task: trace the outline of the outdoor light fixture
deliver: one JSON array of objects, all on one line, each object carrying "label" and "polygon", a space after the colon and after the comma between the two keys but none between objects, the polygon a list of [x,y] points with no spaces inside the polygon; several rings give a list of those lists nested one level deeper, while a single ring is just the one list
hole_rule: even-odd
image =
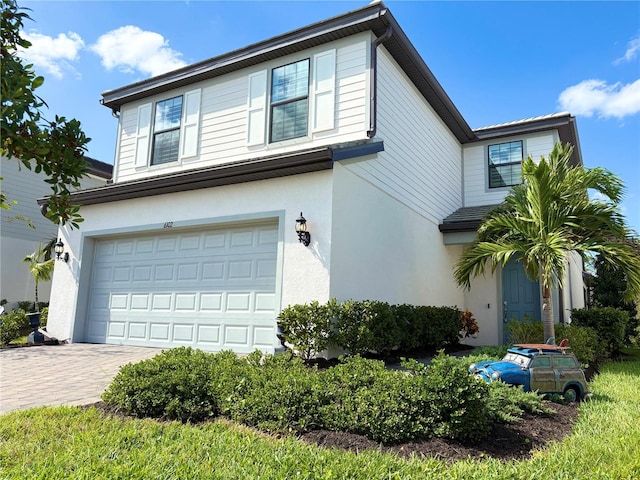
[{"label": "outdoor light fixture", "polygon": [[56,256],[57,260],[62,260],[66,263],[69,259],[69,254],[68,252],[64,252],[64,244],[60,238],[56,244],[55,243],[54,249]]},{"label": "outdoor light fixture", "polygon": [[296,221],[296,225],[295,229],[298,235],[299,242],[304,244],[307,247],[310,243],[310,238],[311,238],[310,234],[307,230],[306,221],[301,212],[299,217]]}]

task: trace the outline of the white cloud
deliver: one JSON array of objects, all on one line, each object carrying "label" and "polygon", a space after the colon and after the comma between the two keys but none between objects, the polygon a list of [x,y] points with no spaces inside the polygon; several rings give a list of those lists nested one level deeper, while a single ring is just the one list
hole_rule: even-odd
[{"label": "white cloud", "polygon": [[154,76],[185,66],[185,62],[180,59],[182,54],[168,47],[168,42],[158,33],[142,30],[137,26],[128,25],[109,32],[100,36],[95,44],[89,48],[100,56],[104,67],[110,70],[114,68],[124,72],[131,73],[138,71],[147,75]]},{"label": "white cloud", "polygon": [[559,94],[558,102],[561,109],[579,115],[590,117],[594,115],[605,118],[614,117],[621,119],[626,116],[634,115],[640,112],[640,79],[628,84],[617,83],[609,85],[603,80],[592,79],[583,81],[575,85],[567,88]]},{"label": "white cloud", "polygon": [[640,52],[640,34],[628,42],[628,47],[624,55],[614,61],[614,64],[619,64],[625,62],[629,62],[636,58]]},{"label": "white cloud", "polygon": [[71,62],[79,59],[79,51],[84,48],[84,43],[81,37],[77,33],[69,32],[66,34],[61,33],[55,38],[43,34],[22,32],[23,37],[32,43],[30,47],[20,52],[20,56],[24,58],[35,66],[36,70],[41,69],[59,79],[63,77],[63,70],[74,70],[70,63]]}]

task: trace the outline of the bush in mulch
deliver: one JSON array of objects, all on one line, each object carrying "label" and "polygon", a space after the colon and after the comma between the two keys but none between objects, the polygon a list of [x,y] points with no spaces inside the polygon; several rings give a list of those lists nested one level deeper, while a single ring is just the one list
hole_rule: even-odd
[{"label": "bush in mulch", "polygon": [[546,412],[541,397],[514,389],[491,387],[467,373],[467,361],[441,354],[435,357],[428,367],[414,361],[404,362],[404,370],[387,370],[383,362],[354,356],[326,370],[306,366],[301,359],[290,354],[264,356],[257,351],[245,358],[239,358],[232,352],[206,353],[188,348],[178,348],[165,351],[153,358],[123,367],[103,395],[103,400],[109,405],[137,417],[156,417],[197,423],[220,415],[269,432],[299,434],[320,429],[364,435],[373,441],[388,444],[439,437],[476,444],[485,440],[490,433],[492,422],[513,421],[526,411],[536,413]]}]

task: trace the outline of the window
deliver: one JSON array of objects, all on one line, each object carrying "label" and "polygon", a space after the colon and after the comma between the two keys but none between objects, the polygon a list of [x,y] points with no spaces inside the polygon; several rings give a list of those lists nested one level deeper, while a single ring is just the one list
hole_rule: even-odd
[{"label": "window", "polygon": [[183,100],[181,96],[164,100],[156,103],[155,108],[153,131],[153,139],[151,165],[157,165],[177,161],[179,157],[180,131],[182,114],[182,106]]},{"label": "window", "polygon": [[271,118],[270,141],[275,142],[300,137],[307,135],[308,125],[309,67],[309,59],[276,68],[272,70],[271,94]]},{"label": "window", "polygon": [[543,357],[539,356],[534,358],[532,362],[531,367],[536,367],[541,368],[545,367],[550,368],[551,366],[551,358],[549,357]]},{"label": "window", "polygon": [[521,167],[523,156],[523,146],[522,141],[516,141],[514,142],[505,143],[494,145],[489,145],[488,150],[489,174],[489,188],[509,187],[521,183]]},{"label": "window", "polygon": [[575,358],[570,356],[558,356],[554,358],[554,365],[555,367],[566,368],[578,368],[578,365]]}]

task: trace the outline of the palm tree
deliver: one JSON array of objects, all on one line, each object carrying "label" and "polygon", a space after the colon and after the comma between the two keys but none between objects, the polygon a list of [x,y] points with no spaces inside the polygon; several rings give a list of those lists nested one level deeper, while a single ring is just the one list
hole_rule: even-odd
[{"label": "palm tree", "polygon": [[[490,264],[492,272],[512,259],[520,261],[529,280],[539,280],[542,287],[542,316],[545,340],[555,336],[551,295],[554,284],[562,285],[565,275],[568,254],[576,252],[586,259],[591,255],[602,254],[614,269],[624,272],[627,279],[626,298],[637,298],[640,293],[640,257],[629,241],[634,233],[627,226],[617,207],[622,198],[623,182],[606,169],[570,165],[570,159],[573,149],[570,145],[556,144],[546,160],[543,156],[537,164],[530,156],[522,164],[523,183],[512,188],[501,206],[489,213],[482,221],[477,236],[458,262],[454,272],[457,283],[469,289],[471,277],[484,274],[486,265]],[[591,199],[587,190],[593,190],[599,194]]]},{"label": "palm tree", "polygon": [[51,258],[50,249],[39,244],[37,250],[23,259],[23,262],[28,264],[28,267],[35,281],[35,298],[34,311],[38,311],[38,306],[39,302],[38,295],[38,285],[40,281],[47,281],[51,280],[54,268],[54,259]]}]

